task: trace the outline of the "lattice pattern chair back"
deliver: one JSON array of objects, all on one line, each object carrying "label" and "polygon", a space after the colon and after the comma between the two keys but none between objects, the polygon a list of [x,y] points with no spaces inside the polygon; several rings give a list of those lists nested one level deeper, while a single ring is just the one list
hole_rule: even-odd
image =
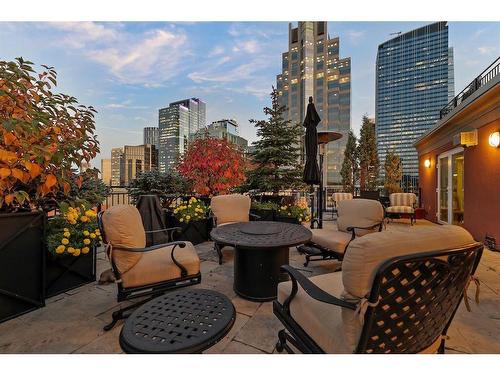
[{"label": "lattice pattern chair back", "polygon": [[481,257],[483,246],[476,244],[461,249],[395,258],[381,266],[375,278],[369,299],[371,306],[367,310],[362,333],[358,343],[357,352],[366,353],[417,353],[431,346],[445,333],[459,305],[465,289]]},{"label": "lattice pattern chair back", "polygon": [[391,206],[408,206],[412,207],[416,204],[417,200],[416,194],[412,193],[392,193],[389,198]]},{"label": "lattice pattern chair back", "polygon": [[332,198],[335,203],[336,204],[341,201],[345,200],[349,200],[353,199],[353,195],[350,193],[341,193],[337,192],[332,194]]}]

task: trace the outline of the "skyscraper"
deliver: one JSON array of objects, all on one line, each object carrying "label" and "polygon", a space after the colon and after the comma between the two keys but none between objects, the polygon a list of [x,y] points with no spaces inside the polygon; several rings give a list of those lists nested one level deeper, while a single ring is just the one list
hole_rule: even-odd
[{"label": "skyscraper", "polygon": [[122,186],[124,183],[124,178],[123,180],[124,172],[123,152],[122,148],[113,148],[111,151],[111,186]]},{"label": "skyscraper", "polygon": [[200,129],[196,134],[195,137],[204,137],[207,133],[210,137],[222,139],[225,139],[241,148],[245,153],[248,149],[248,141],[244,138],[239,135],[238,124],[236,120],[232,119],[223,119],[221,120],[215,121],[210,124],[205,128]]},{"label": "skyscraper", "polygon": [[112,185],[111,180],[111,159],[101,159],[101,179],[105,185]]},{"label": "skyscraper", "polygon": [[379,45],[376,64],[376,123],[377,145],[380,164],[384,165],[386,155],[389,150],[393,150],[401,157],[403,169],[403,182],[415,186],[418,175],[418,156],[413,144],[423,133],[434,126],[439,117],[439,112],[454,95],[453,50],[448,45],[448,22],[437,22],[402,34]]},{"label": "skyscraper", "polygon": [[157,127],[144,127],[143,132],[143,144],[151,144],[158,148],[159,144],[159,128]]},{"label": "skyscraper", "polygon": [[186,149],[188,144],[190,135],[196,133],[201,127],[205,126],[206,116],[206,104],[198,98],[192,98],[168,104],[170,106],[159,110],[159,171],[164,172],[169,168],[175,165]]},{"label": "skyscraper", "polygon": [[157,164],[157,155],[155,146],[151,144],[144,145],[132,146],[125,145],[123,151],[123,161],[124,165],[123,169],[124,173],[123,179],[124,185],[128,185],[133,179],[135,179],[138,173],[149,171],[156,168]]},{"label": "skyscraper", "polygon": [[351,79],[351,63],[350,58],[339,58],[339,37],[330,38],[327,31],[327,22],[299,22],[295,29],[289,23],[289,36],[288,51],[282,54],[282,73],[277,76],[277,89],[279,93],[280,104],[287,107],[286,118],[294,123],[302,123],[304,119],[309,97],[312,96],[319,115],[322,120],[318,126],[318,131],[325,130],[343,133],[343,138],[328,145],[324,161],[324,180],[329,185],[341,183],[340,172],[348,133],[351,128],[350,121]]}]

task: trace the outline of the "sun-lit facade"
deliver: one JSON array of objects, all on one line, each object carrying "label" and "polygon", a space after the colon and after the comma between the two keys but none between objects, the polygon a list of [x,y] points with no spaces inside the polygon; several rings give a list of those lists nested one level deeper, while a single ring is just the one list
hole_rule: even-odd
[{"label": "sun-lit facade", "polygon": [[279,93],[280,104],[287,107],[286,119],[290,120],[294,123],[303,123],[307,107],[309,96],[313,97],[317,112],[322,120],[318,126],[318,131],[325,130],[343,133],[343,138],[328,145],[325,157],[324,179],[328,185],[340,184],[340,172],[348,133],[351,128],[350,118],[351,112],[351,63],[350,58],[340,58],[339,51],[339,37],[330,38],[327,31],[327,22],[299,22],[297,27],[293,28],[290,22],[289,27],[289,40],[288,51],[282,54],[282,73],[277,76],[277,89]]},{"label": "sun-lit facade", "polygon": [[378,153],[381,165],[384,165],[386,155],[389,150],[393,150],[401,157],[403,169],[403,181],[415,181],[418,176],[418,156],[413,144],[421,135],[434,126],[439,118],[439,112],[454,95],[453,49],[448,46],[448,27],[447,22],[437,22],[411,31],[398,36],[379,45],[376,64],[376,126]]}]

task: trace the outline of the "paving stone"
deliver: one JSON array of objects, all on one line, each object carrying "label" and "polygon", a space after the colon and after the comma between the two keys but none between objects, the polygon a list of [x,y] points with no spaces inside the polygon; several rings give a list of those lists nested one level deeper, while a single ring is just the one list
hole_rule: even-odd
[{"label": "paving stone", "polygon": [[266,354],[266,353],[256,348],[237,341],[232,341],[225,349],[222,354]]},{"label": "paving stone", "polygon": [[118,322],[112,330],[103,333],[95,339],[87,344],[77,349],[72,353],[83,354],[118,354],[123,352],[119,344],[119,336],[124,322]]},{"label": "paving stone", "polygon": [[237,312],[249,316],[253,316],[258,309],[261,305],[261,303],[259,302],[249,301],[238,296],[232,299],[233,306],[234,305]]},{"label": "paving stone", "polygon": [[250,318],[245,315],[237,313],[235,322],[233,326],[227,335],[223,339],[213,346],[205,351],[203,352],[209,354],[219,354],[223,352],[228,346],[231,342],[235,336],[248,321]]}]

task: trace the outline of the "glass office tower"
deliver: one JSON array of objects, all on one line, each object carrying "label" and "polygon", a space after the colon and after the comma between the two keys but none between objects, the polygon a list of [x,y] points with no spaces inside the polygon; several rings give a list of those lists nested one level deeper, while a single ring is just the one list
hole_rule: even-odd
[{"label": "glass office tower", "polygon": [[157,127],[144,127],[143,132],[143,144],[151,144],[158,148],[159,144],[159,128]]},{"label": "glass office tower", "polygon": [[[403,169],[403,187],[411,188],[417,186],[418,178],[418,161],[417,152],[413,144],[422,134],[434,126],[439,117],[440,110],[454,97],[453,50],[448,45],[448,22],[437,22],[400,35],[379,45],[376,63],[376,123],[377,145],[380,163],[383,167],[387,152],[392,149],[401,157]],[[382,178],[385,171],[381,168]]]},{"label": "glass office tower", "polygon": [[343,133],[343,138],[328,145],[324,161],[324,180],[328,186],[339,184],[341,180],[340,173],[348,133],[351,128],[350,122],[351,80],[351,63],[350,58],[339,58],[339,37],[330,38],[327,31],[327,22],[299,22],[295,29],[289,23],[289,36],[288,51],[282,54],[282,73],[277,76],[277,89],[279,93],[280,105],[287,106],[286,118],[294,123],[303,123],[307,107],[309,96],[313,97],[317,112],[322,120],[318,126],[318,131],[325,130]]}]

